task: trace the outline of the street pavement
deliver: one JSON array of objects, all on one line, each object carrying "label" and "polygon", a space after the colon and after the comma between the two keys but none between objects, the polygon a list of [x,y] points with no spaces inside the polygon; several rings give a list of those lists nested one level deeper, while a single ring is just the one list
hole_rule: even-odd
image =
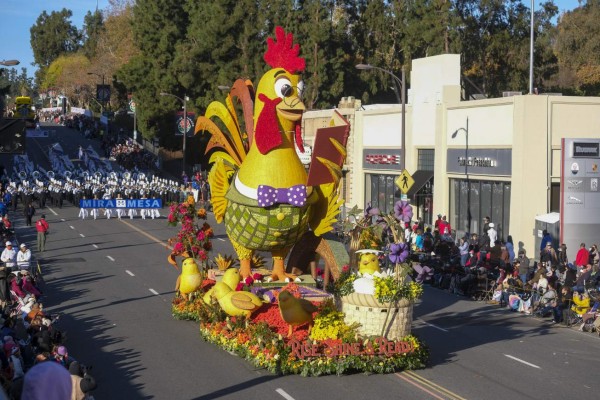
[{"label": "street pavement", "polygon": [[[600,387],[594,371],[600,361],[600,341],[597,336],[551,325],[547,322],[504,310],[499,307],[467,300],[436,289],[426,288],[422,301],[415,306],[413,331],[431,347],[431,365],[425,370],[397,374],[334,376],[307,378],[296,376],[279,377],[253,367],[245,361],[200,340],[197,323],[177,321],[171,317],[171,303],[178,271],[167,263],[166,240],[176,234],[177,228],[167,226],[164,209],[160,220],[77,219],[78,208],[66,204],[62,209],[50,208],[43,210],[51,226],[45,253],[34,255],[42,261],[46,282],[44,303],[47,310],[61,315],[56,327],[67,332],[67,346],[71,355],[89,367],[99,386],[94,394],[97,399],[357,399],[556,399],[596,398]],[[214,253],[234,254],[221,225],[217,225],[209,213],[209,223],[215,228]],[[24,227],[20,210],[15,215],[18,237],[35,249],[35,228]],[[69,138],[69,154],[74,155],[79,143],[88,143],[79,134],[61,127],[55,127],[57,137]],[[37,152],[49,145],[46,141],[33,146],[28,142],[29,152]]]}]

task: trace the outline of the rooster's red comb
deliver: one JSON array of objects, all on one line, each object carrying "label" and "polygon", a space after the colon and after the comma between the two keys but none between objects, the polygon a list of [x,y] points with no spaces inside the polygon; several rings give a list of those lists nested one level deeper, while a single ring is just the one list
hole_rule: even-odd
[{"label": "rooster's red comb", "polygon": [[305,59],[298,56],[300,51],[300,47],[299,44],[293,44],[293,33],[286,33],[280,25],[275,28],[276,41],[271,38],[267,38],[267,50],[264,55],[264,59],[267,64],[273,68],[283,68],[289,72],[294,73],[305,71]]}]

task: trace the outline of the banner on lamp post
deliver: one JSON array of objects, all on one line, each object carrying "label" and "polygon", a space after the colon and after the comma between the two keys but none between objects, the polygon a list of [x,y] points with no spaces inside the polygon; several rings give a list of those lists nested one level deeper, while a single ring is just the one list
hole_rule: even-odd
[{"label": "banner on lamp post", "polygon": [[[176,113],[176,127],[175,136],[182,136],[185,128],[184,119],[184,113],[181,111]],[[188,137],[193,136],[194,129],[195,125],[194,121],[195,119],[195,113],[191,112],[187,112],[187,131],[186,133]]]}]

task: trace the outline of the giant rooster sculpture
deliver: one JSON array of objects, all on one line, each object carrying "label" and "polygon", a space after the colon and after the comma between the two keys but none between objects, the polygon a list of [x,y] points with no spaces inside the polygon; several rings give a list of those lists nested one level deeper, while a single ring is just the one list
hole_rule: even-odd
[{"label": "giant rooster sculpture", "polygon": [[[305,69],[305,60],[299,57],[299,44],[293,44],[293,36],[277,26],[275,40],[268,38],[264,59],[271,68],[260,79],[254,96],[252,82],[237,79],[224,103],[214,101],[210,104],[204,116],[198,118],[195,132],[206,131],[211,134],[206,153],[213,151],[209,162],[213,163],[208,179],[211,189],[213,210],[218,223],[225,222],[226,232],[240,260],[240,274],[244,277],[251,276],[251,260],[255,250],[271,252],[273,259],[272,280],[280,280],[293,276],[285,271],[284,261],[289,251],[309,229],[318,236],[330,231],[343,201],[339,199],[336,191],[341,175],[341,166],[346,154],[345,148],[347,133],[342,141],[329,137],[329,147],[334,149],[336,162],[324,157],[313,158],[313,163],[319,162],[328,173],[326,179],[319,179],[320,184],[308,186],[308,175],[296,152],[295,145],[303,152],[300,124],[305,107],[301,99],[303,83],[299,74]],[[243,128],[234,105],[240,103],[244,121]]]}]

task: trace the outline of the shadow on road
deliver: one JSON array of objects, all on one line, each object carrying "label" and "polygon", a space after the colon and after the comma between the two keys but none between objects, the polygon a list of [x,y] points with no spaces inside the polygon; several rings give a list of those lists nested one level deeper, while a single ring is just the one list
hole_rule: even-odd
[{"label": "shadow on road", "polygon": [[254,386],[260,385],[265,383],[279,378],[278,376],[272,375],[265,375],[250,380],[215,391],[199,397],[194,398],[193,400],[208,400],[217,399],[227,395],[231,395],[238,392],[242,391]]},{"label": "shadow on road", "polygon": [[[515,339],[520,339],[526,334],[530,336],[542,336],[556,333],[547,325],[540,324],[528,325],[523,323],[527,316],[507,310],[503,307],[470,300],[468,298],[456,296],[435,288],[426,288],[423,300],[415,310],[415,325],[419,324],[420,315],[428,323],[445,330],[452,331],[467,328],[468,335],[460,336],[454,336],[453,340],[448,340],[438,344],[438,340],[428,340],[426,337],[440,332],[435,328],[429,329],[424,326],[416,329],[418,335],[422,337],[431,349],[431,355],[430,366],[456,362],[458,352],[463,350],[480,346],[495,342],[509,342]],[[434,336],[439,339],[439,335]]]}]

